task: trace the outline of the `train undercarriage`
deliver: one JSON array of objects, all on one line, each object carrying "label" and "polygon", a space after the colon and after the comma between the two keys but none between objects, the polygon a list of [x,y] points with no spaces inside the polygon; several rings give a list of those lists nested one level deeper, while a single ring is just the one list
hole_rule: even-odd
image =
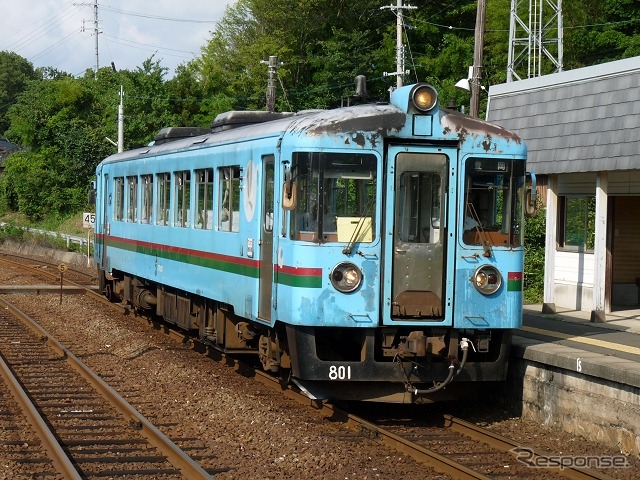
[{"label": "train undercarriage", "polygon": [[501,381],[505,379],[511,335],[510,330],[484,330],[462,331],[441,327],[423,327],[347,328],[286,325],[279,322],[272,328],[236,315],[230,305],[117,272],[107,273],[99,271],[100,288],[111,301],[121,301],[135,309],[138,314],[161,317],[164,321],[192,334],[204,342],[225,353],[257,356],[264,370],[292,381],[312,398],[398,402],[433,401],[460,397],[457,387],[470,382]]}]

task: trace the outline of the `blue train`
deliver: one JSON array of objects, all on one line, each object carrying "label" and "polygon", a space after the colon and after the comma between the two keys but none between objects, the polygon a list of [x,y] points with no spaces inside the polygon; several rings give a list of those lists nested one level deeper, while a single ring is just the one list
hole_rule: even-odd
[{"label": "blue train", "polygon": [[446,390],[473,382],[499,381],[505,378],[512,331],[522,325],[523,221],[527,194],[525,145],[517,135],[500,127],[438,106],[437,91],[426,83],[395,88],[388,102],[292,113],[234,111],[219,115],[206,132],[165,129],[151,146],[112,155],[97,166],[96,237],[95,257],[103,293],[189,331],[220,351],[257,355],[265,370],[280,374],[316,399],[405,402],[438,400]]}]

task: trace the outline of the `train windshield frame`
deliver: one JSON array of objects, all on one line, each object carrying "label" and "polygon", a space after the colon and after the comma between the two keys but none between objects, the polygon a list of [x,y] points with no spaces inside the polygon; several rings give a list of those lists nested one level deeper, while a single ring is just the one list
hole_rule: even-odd
[{"label": "train windshield frame", "polygon": [[523,245],[523,234],[524,216],[523,205],[525,189],[525,164],[522,160],[472,157],[465,162],[464,195],[463,242],[468,245],[482,245],[486,247],[519,247]]},{"label": "train windshield frame", "polygon": [[318,243],[340,242],[345,243],[356,241],[364,243],[372,243],[376,237],[377,192],[377,178],[378,158],[371,153],[299,152],[295,152],[292,156],[291,170],[296,192],[296,204],[290,215],[290,238],[294,240],[312,241]]}]

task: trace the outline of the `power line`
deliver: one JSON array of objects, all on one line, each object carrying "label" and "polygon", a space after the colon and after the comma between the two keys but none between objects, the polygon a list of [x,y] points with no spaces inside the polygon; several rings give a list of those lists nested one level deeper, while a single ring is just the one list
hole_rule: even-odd
[{"label": "power line", "polygon": [[26,48],[29,45],[40,39],[65,23],[80,12],[70,6],[63,10],[59,15],[44,22],[15,40],[6,47],[6,50],[13,50],[13,51]]},{"label": "power line", "polygon": [[[629,20],[592,24],[569,26],[564,26],[565,29],[583,29],[607,26],[614,26],[636,22],[640,22],[640,19],[631,19]],[[411,23],[418,23],[430,25],[449,30],[464,31],[472,32],[476,30],[474,28],[458,27],[451,25],[447,25],[426,21],[427,20],[414,19]],[[509,32],[509,29],[486,29],[484,33],[492,33]]]},{"label": "power line", "polygon": [[[162,51],[173,52],[188,54],[192,56],[197,53],[190,51],[175,49],[137,42],[128,39],[124,39],[103,33],[102,35],[107,38],[111,39],[115,43],[120,43],[121,45],[128,46],[145,50],[146,48],[141,47],[147,47],[151,48],[155,51],[162,50]],[[185,58],[191,58],[183,55],[178,55],[174,54],[174,56]],[[171,55],[170,52],[166,54]]]},{"label": "power line", "polygon": [[129,11],[106,6],[102,6],[103,10],[111,11],[115,13],[149,19],[156,20],[176,22],[183,23],[218,23],[218,20],[206,20],[184,19],[154,15]]},{"label": "power line", "polygon": [[34,61],[47,54],[68,40],[72,37],[78,35],[79,33],[78,31],[74,31],[57,41],[57,42],[50,45],[46,48],[37,54],[31,57],[31,60]]}]

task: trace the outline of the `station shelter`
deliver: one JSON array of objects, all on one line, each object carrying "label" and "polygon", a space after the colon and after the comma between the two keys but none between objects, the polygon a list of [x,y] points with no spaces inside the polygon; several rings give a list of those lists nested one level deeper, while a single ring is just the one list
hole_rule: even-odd
[{"label": "station shelter", "polygon": [[558,308],[591,312],[591,321],[606,321],[606,314],[626,310],[632,315],[640,306],[640,56],[627,59],[503,84],[490,87],[487,119],[519,134],[526,143],[528,150],[527,170],[546,186],[543,197],[546,208],[546,239],[543,313],[556,312]]}]

